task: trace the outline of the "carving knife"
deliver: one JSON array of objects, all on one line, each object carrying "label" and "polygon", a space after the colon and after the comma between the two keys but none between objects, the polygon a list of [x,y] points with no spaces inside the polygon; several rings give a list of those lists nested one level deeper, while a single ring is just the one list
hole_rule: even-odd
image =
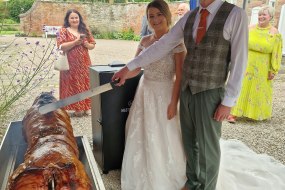
[{"label": "carving knife", "polygon": [[87,91],[82,92],[66,98],[44,105],[38,108],[39,113],[44,114],[48,113],[71,104],[85,99],[102,93],[110,90],[113,89],[118,82],[116,81],[108,83],[107,83],[103,85],[93,88]]}]

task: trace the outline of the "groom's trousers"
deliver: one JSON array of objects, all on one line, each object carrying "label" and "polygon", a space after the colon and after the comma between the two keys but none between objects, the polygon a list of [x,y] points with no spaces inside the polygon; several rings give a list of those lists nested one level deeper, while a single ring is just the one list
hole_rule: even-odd
[{"label": "groom's trousers", "polygon": [[213,89],[202,92],[196,94],[192,94],[190,89],[188,86],[185,90],[181,91],[180,98],[180,115],[182,136],[187,162],[186,171],[187,179],[186,186],[192,190],[215,190],[219,171],[220,157],[220,146],[219,142],[221,135],[221,123],[213,119],[216,109],[221,102],[224,94],[224,89],[222,88]]}]

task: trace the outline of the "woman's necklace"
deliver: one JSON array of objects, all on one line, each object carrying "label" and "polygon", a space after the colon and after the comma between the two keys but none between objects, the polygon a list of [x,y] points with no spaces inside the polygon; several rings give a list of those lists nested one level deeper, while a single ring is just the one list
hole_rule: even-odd
[{"label": "woman's necklace", "polygon": [[159,32],[159,34],[155,33],[153,35],[154,40],[157,41],[165,34],[169,31],[168,30],[165,32],[161,32],[163,33]]}]

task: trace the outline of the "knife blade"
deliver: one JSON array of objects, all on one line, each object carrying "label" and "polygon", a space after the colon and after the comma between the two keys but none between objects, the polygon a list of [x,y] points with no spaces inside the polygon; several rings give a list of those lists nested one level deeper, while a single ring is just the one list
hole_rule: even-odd
[{"label": "knife blade", "polygon": [[117,81],[113,82],[107,83],[106,84],[93,88],[87,91],[82,92],[66,98],[44,105],[38,108],[39,113],[44,114],[48,113],[55,110],[66,106],[71,104],[85,99],[102,93],[113,89],[114,88]]}]

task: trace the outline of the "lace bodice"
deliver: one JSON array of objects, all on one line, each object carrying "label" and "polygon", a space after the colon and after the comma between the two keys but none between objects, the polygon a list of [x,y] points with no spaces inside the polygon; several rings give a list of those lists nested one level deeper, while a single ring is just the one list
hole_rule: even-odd
[{"label": "lace bodice", "polygon": [[[158,81],[166,81],[173,80],[173,79],[175,75],[175,68],[174,53],[183,52],[181,51],[186,51],[184,44],[181,44],[174,49],[164,57],[157,61],[144,67],[143,66],[144,72],[144,78],[149,80]],[[146,48],[142,46],[138,46],[142,49],[142,53]]]},{"label": "lace bodice", "polygon": [[170,54],[169,54],[165,57],[154,63],[150,64],[143,68],[144,70],[144,76],[146,79],[158,81],[165,81],[172,80],[174,76],[175,72],[175,66],[174,62],[173,53],[172,53]]}]

